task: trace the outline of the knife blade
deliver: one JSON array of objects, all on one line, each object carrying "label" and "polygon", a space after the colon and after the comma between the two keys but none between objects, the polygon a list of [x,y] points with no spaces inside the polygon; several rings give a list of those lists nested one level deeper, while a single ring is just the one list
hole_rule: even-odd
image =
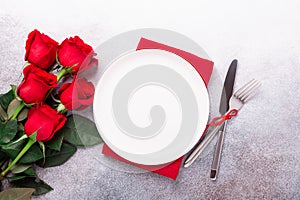
[{"label": "knife blade", "polygon": [[[228,111],[229,107],[229,101],[232,95],[234,85],[237,66],[238,61],[236,59],[231,62],[231,63],[227,72],[227,74],[224,83],[220,101],[219,111],[221,115],[223,115]],[[219,134],[217,142],[215,148],[215,150],[212,163],[210,177],[212,180],[216,180],[218,173],[220,162],[222,151],[222,149],[224,141],[225,131],[227,123],[225,122],[219,130]]]},{"label": "knife blade", "polygon": [[219,111],[222,116],[224,114],[228,111],[229,107],[229,101],[231,97],[232,96],[235,79],[236,72],[237,66],[237,62],[238,62],[235,58],[231,63],[227,72],[226,78],[225,79],[221,96],[220,102]]}]

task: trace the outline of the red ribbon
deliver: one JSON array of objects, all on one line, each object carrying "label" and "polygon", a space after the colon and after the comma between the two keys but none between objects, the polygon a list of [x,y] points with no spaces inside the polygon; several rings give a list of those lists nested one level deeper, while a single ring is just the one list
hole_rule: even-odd
[{"label": "red ribbon", "polygon": [[208,125],[208,127],[213,126],[217,126],[221,125],[224,121],[228,120],[236,116],[237,116],[238,112],[238,110],[234,109],[231,110],[224,115],[217,117],[213,118],[211,122]]}]

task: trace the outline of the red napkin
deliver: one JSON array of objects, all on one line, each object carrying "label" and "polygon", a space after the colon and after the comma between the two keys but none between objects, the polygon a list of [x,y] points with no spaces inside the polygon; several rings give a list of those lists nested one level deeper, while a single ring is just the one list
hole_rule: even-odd
[{"label": "red napkin", "polygon": [[[185,51],[153,41],[143,38],[141,38],[138,45],[136,50],[149,49],[159,49],[168,51],[178,55],[183,58],[191,64],[197,71],[204,81],[206,87],[210,79],[213,68],[214,62],[204,59]],[[109,156],[121,161],[143,169],[168,177],[172,179],[176,180],[180,169],[183,158],[182,157],[167,165],[159,169],[153,170],[153,166],[142,165],[135,163],[129,161],[121,157],[115,153],[105,144],[104,144],[103,148],[102,153]]]}]

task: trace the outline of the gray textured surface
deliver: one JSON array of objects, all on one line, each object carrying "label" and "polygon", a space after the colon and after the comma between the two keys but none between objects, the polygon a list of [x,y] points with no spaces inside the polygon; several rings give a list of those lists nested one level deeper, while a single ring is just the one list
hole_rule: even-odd
[{"label": "gray textured surface", "polygon": [[237,88],[254,76],[264,83],[262,90],[240,113],[237,119],[228,124],[219,179],[215,182],[211,182],[208,175],[212,157],[212,152],[188,168],[181,171],[177,181],[173,181],[155,174],[133,174],[110,169],[91,157],[87,149],[80,149],[72,159],[62,166],[38,171],[39,175],[54,187],[53,191],[38,199],[234,199],[300,199],[300,115],[300,53],[300,21],[298,1],[246,1],[230,0],[222,3],[214,1],[196,1],[189,3],[172,3],[172,9],[169,8],[170,1],[147,4],[127,1],[121,5],[105,1],[96,2],[88,1],[84,4],[74,1],[72,5],[58,1],[46,6],[39,6],[37,2],[25,3],[4,0],[0,13],[0,92],[7,91],[10,83],[17,83],[23,62],[25,40],[28,32],[36,27],[59,41],[70,35],[78,34],[87,42],[96,46],[116,34],[133,28],[150,27],[159,27],[171,29],[185,34],[200,44],[215,62],[215,66],[223,77],[232,58],[238,58],[240,63],[237,75]]}]

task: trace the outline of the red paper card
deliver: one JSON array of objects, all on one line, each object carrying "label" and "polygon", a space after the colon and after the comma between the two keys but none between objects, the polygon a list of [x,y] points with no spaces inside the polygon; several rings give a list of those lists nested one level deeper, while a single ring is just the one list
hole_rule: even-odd
[{"label": "red paper card", "polygon": [[[214,62],[199,57],[195,55],[185,51],[169,46],[153,41],[143,38],[141,38],[137,47],[136,50],[149,49],[159,49],[168,51],[173,53],[183,58],[191,64],[197,71],[202,78],[206,86],[207,86],[210,79],[213,68]],[[105,144],[104,144],[103,148],[102,153],[109,156],[121,161],[143,169],[168,177],[172,179],[176,180],[180,169],[183,158],[182,157],[167,165],[159,169],[153,170],[153,166],[142,165],[131,162],[121,157],[115,153]]]}]

